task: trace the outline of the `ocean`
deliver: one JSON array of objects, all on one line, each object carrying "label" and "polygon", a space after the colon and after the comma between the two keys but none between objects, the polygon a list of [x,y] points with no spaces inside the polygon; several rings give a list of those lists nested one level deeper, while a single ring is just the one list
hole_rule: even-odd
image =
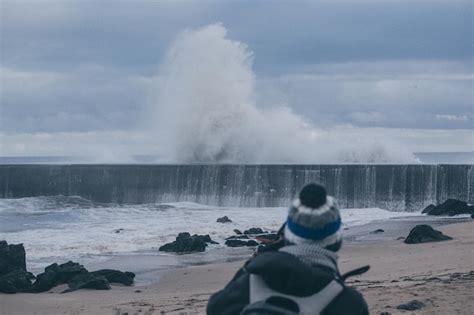
[{"label": "ocean", "polygon": [[[225,238],[234,234],[233,229],[243,230],[258,226],[268,231],[276,231],[286,219],[287,207],[263,208],[216,207],[187,202],[128,205],[98,203],[76,196],[49,196],[12,199],[0,199],[0,240],[6,240],[10,243],[23,243],[27,253],[28,268],[33,271],[37,271],[54,262],[78,261],[84,264],[97,264],[118,256],[135,255],[162,256],[168,267],[191,263],[196,263],[204,258],[199,254],[174,261],[165,258],[176,255],[159,252],[158,248],[167,242],[173,241],[178,233],[186,231],[192,234],[208,234],[220,245],[211,245],[208,249],[210,260],[217,260],[233,256],[232,249],[227,249],[224,244]],[[420,213],[394,212],[376,208],[342,209],[341,214],[346,229],[377,221],[416,216]],[[216,222],[216,219],[225,215],[234,222],[224,224]]]}]

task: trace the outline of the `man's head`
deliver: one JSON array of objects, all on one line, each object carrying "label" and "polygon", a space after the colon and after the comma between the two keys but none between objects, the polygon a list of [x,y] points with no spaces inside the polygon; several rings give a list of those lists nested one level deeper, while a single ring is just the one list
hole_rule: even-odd
[{"label": "man's head", "polygon": [[325,248],[335,251],[340,249],[342,237],[342,225],[339,210],[336,201],[331,196],[327,196],[325,188],[318,184],[312,183],[305,186],[301,191],[298,198],[290,209],[284,233],[285,240],[289,243],[296,244],[317,244]]}]

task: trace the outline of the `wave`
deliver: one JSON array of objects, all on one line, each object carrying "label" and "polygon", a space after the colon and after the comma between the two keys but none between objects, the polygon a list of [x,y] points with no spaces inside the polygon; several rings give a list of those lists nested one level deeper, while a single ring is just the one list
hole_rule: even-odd
[{"label": "wave", "polygon": [[340,126],[328,129],[318,128],[304,117],[295,113],[288,107],[279,105],[263,109],[257,106],[256,76],[252,69],[254,54],[246,44],[228,38],[226,29],[219,23],[192,30],[187,30],[177,36],[169,48],[161,64],[157,86],[157,100],[149,115],[150,134],[158,139],[160,155],[173,162],[240,163],[412,163],[418,160],[404,145],[387,138],[379,138],[375,141],[373,134],[362,133],[356,128],[349,126]]}]

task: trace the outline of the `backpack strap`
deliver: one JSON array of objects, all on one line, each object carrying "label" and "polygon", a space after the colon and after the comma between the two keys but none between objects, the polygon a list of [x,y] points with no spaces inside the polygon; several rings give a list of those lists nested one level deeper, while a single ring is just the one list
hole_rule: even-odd
[{"label": "backpack strap", "polygon": [[348,278],[354,276],[360,275],[366,272],[370,269],[370,266],[368,265],[361,267],[354,270],[348,272],[341,276],[342,281],[344,281]]},{"label": "backpack strap", "polygon": [[307,314],[308,315],[319,314],[344,290],[344,286],[336,280],[333,280],[320,291],[312,295],[304,297],[295,296],[284,294],[269,288],[262,277],[255,274],[250,274],[250,304],[266,300],[271,297],[282,297],[295,302],[298,306],[300,311],[299,313],[303,315]]}]

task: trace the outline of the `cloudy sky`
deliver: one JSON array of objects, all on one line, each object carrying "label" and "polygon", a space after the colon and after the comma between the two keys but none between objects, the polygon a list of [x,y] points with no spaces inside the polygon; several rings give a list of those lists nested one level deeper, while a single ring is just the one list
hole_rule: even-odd
[{"label": "cloudy sky", "polygon": [[220,22],[227,30],[227,38],[246,43],[254,55],[253,68],[257,78],[258,104],[263,107],[284,103],[320,128],[343,126],[386,134],[405,142],[413,151],[473,151],[473,12],[472,1],[442,0],[381,1],[377,0],[339,1],[50,1],[16,1],[1,0],[1,60],[0,155],[34,155],[77,154],[91,144],[120,143],[126,149],[140,151],[140,141],[134,138],[143,123],[144,109],[151,104],[159,65],[171,41],[182,31]]}]

